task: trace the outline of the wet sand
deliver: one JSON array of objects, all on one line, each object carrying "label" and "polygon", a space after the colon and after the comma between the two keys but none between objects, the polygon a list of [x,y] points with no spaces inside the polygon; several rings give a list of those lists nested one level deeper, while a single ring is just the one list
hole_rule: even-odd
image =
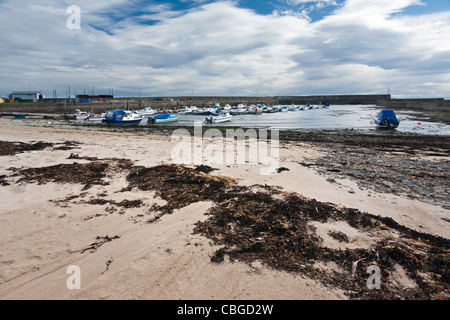
[{"label": "wet sand", "polygon": [[[212,299],[284,299],[289,300],[348,299],[354,297],[355,292],[301,272],[288,271],[268,265],[264,260],[241,260],[225,253],[223,261],[211,261],[225,245],[197,231],[198,222],[208,222],[210,209],[219,206],[215,199],[202,199],[176,208],[168,214],[160,215],[158,209],[170,203],[155,191],[129,187],[128,172],[121,160],[131,161],[133,167],[148,168],[171,164],[171,153],[176,143],[170,141],[170,135],[136,130],[118,130],[113,132],[109,129],[37,125],[33,127],[18,124],[12,126],[10,120],[0,119],[0,140],[33,144],[40,141],[54,145],[19,153],[0,156],[0,229],[0,299]],[[261,175],[262,164],[210,164],[216,169],[209,175],[235,179],[239,186],[267,185],[280,188],[281,194],[294,193],[322,203],[332,203],[338,208],[352,208],[371,215],[389,218],[405,228],[442,239],[450,239],[450,211],[443,202],[433,204],[398,193],[361,187],[357,179],[319,172],[314,166],[304,165],[320,159],[332,151],[335,146],[301,138],[281,141],[279,150],[281,171],[273,175]],[[384,238],[397,239],[398,230],[358,230],[341,220],[311,221],[311,232],[322,241],[323,247],[345,250],[350,248],[369,250]],[[55,181],[55,175],[43,175],[38,179],[23,179],[30,168],[64,168],[75,163],[88,165],[97,159],[110,164],[105,175],[75,182]],[[417,279],[400,264],[394,263],[386,279],[396,291],[417,286]],[[413,146],[420,154],[409,155],[403,151],[402,156],[433,158],[448,170],[448,150],[442,143],[431,151],[425,143]],[[431,299],[449,299],[447,272],[435,285],[438,289],[422,294]],[[311,268],[351,275],[350,267],[330,261],[317,261]],[[81,271],[81,289],[69,289],[67,268],[76,265]],[[331,231],[344,233],[349,241],[344,243],[329,235]],[[429,272],[424,270],[420,278],[435,281]],[[448,242],[444,241],[443,254],[448,256]],[[361,269],[357,275],[363,280],[367,275]],[[396,156],[392,150],[383,150],[391,156]],[[90,168],[82,165],[79,170]]]}]

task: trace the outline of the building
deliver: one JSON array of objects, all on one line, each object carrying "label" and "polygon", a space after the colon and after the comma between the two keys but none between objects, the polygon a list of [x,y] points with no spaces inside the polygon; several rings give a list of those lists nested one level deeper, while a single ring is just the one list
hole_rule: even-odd
[{"label": "building", "polygon": [[4,103],[5,102],[3,98],[0,97],[0,103]]},{"label": "building", "polygon": [[10,94],[9,95],[9,99],[12,100],[17,100],[25,102],[38,102],[38,101],[43,99],[44,97],[40,91],[15,91]]},{"label": "building", "polygon": [[76,102],[86,103],[98,101],[110,100],[113,99],[113,95],[93,95],[79,94],[81,95],[76,95]]}]

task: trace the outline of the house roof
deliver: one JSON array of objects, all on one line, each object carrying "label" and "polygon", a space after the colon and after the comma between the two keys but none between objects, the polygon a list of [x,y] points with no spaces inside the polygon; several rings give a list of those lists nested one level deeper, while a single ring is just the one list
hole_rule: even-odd
[{"label": "house roof", "polygon": [[41,92],[39,91],[15,91],[10,94],[12,95],[32,95],[41,94]]}]

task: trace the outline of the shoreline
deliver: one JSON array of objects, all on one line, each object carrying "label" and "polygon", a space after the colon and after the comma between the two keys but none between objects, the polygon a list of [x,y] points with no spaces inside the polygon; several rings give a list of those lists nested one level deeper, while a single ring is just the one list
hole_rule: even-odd
[{"label": "shoreline", "polygon": [[[263,195],[277,202],[292,193],[332,206],[339,212],[345,208],[395,221],[402,229],[381,219],[377,228],[352,226],[340,217],[325,221],[313,220],[299,223],[315,239],[321,239],[315,245],[339,249],[354,255],[339,264],[328,259],[303,262],[312,275],[288,272],[268,266],[261,257],[245,262],[251,256],[239,257],[224,244],[194,231],[199,222],[211,224],[211,208],[220,209],[225,202],[222,198],[210,198],[209,193],[194,192],[199,198],[175,206],[173,213],[160,215],[161,210],[174,203],[169,191],[157,194],[164,183],[146,189],[130,185],[129,170],[168,170],[171,165],[170,156],[174,143],[170,141],[170,128],[158,128],[158,132],[91,128],[86,131],[71,127],[16,126],[13,131],[0,120],[0,141],[24,143],[22,153],[0,156],[0,167],[2,174],[0,217],[2,227],[0,289],[0,299],[277,299],[391,299],[396,297],[414,300],[413,292],[420,292],[420,297],[432,299],[448,298],[450,294],[445,286],[432,293],[417,285],[417,278],[433,281],[425,269],[416,273],[400,260],[384,270],[384,295],[374,296],[359,287],[345,288],[333,282],[327,282],[330,272],[339,272],[345,280],[350,273],[348,264],[362,249],[379,248],[383,253],[389,246],[378,247],[383,239],[389,239],[389,243],[418,257],[427,246],[416,239],[414,248],[400,237],[404,227],[419,233],[449,239],[450,210],[446,205],[449,196],[441,198],[440,185],[445,196],[448,190],[449,176],[437,176],[442,171],[449,171],[449,136],[439,139],[408,134],[371,136],[345,132],[290,133],[279,140],[280,171],[274,175],[260,176],[261,165],[211,164],[213,171],[209,173],[195,173],[192,178],[200,177],[228,183],[236,180],[236,187],[215,193],[221,197],[230,197],[229,191],[237,192],[236,197]],[[70,290],[66,287],[67,267],[74,264],[79,265],[83,273],[82,290]],[[376,177],[367,185],[361,184],[367,177],[355,175],[362,170],[375,171],[386,184],[377,184]],[[330,236],[331,232],[346,234],[349,242],[343,242]],[[430,202],[425,193],[426,188],[434,188],[435,197]],[[361,263],[357,279],[363,283],[365,263]],[[220,252],[224,253],[222,263],[210,262]],[[106,169],[104,176],[96,176],[96,165]],[[176,179],[188,179],[192,171],[186,171]],[[420,180],[417,197],[409,196]],[[85,169],[87,180],[76,174]],[[379,172],[386,165],[392,166],[389,171]],[[417,174],[416,170],[425,169],[428,174]],[[413,288],[402,292],[401,287]],[[442,248],[448,252],[448,243]]]}]

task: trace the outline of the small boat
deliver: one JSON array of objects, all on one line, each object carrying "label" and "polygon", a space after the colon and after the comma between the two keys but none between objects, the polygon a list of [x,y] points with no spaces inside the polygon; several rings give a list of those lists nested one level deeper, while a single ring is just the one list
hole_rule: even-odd
[{"label": "small boat", "polygon": [[186,108],[181,109],[176,113],[182,115],[188,114],[191,114],[193,111],[193,109],[189,107],[184,107]]},{"label": "small boat", "polygon": [[210,114],[215,111],[214,110],[213,108],[207,108],[205,109],[199,109],[192,112],[192,115],[212,115]]},{"label": "small boat", "polygon": [[74,110],[77,112],[74,116],[74,119],[77,120],[84,120],[88,118],[89,116],[90,118],[91,113],[82,111],[78,109]]},{"label": "small boat", "polygon": [[252,108],[250,108],[248,112],[250,114],[252,114],[257,115],[262,114],[263,110],[263,109],[264,108],[257,106]]},{"label": "small boat", "polygon": [[231,120],[233,116],[230,114],[226,112],[222,112],[217,116],[212,116],[205,118],[205,123],[219,123],[224,122],[231,121]]},{"label": "small boat", "polygon": [[279,108],[279,112],[287,112],[289,110],[287,106],[282,106]]},{"label": "small boat", "polygon": [[149,118],[147,122],[148,123],[160,124],[161,123],[167,123],[176,122],[178,119],[179,117],[180,116],[172,113],[166,113],[164,114],[160,114]]},{"label": "small boat", "polygon": [[216,116],[221,115],[219,114],[224,113],[224,110],[218,109],[219,108],[215,109],[212,111],[211,110],[211,115]]},{"label": "small boat", "polygon": [[144,116],[128,110],[119,109],[115,109],[107,112],[104,119],[102,121],[110,125],[138,125],[144,117]]},{"label": "small boat", "polygon": [[392,110],[381,110],[373,120],[378,127],[379,128],[396,129],[399,125],[399,121],[396,116],[394,111]]},{"label": "small boat", "polygon": [[329,108],[330,106],[331,105],[327,103],[323,105],[323,108]]},{"label": "small boat", "polygon": [[87,118],[83,121],[89,122],[93,122],[93,123],[97,122],[101,122],[105,119],[106,113],[103,113],[99,115],[92,114]]},{"label": "small boat", "polygon": [[145,116],[152,115],[156,113],[156,110],[155,110],[150,107],[146,107],[146,108],[139,110],[135,111],[137,114]]}]

